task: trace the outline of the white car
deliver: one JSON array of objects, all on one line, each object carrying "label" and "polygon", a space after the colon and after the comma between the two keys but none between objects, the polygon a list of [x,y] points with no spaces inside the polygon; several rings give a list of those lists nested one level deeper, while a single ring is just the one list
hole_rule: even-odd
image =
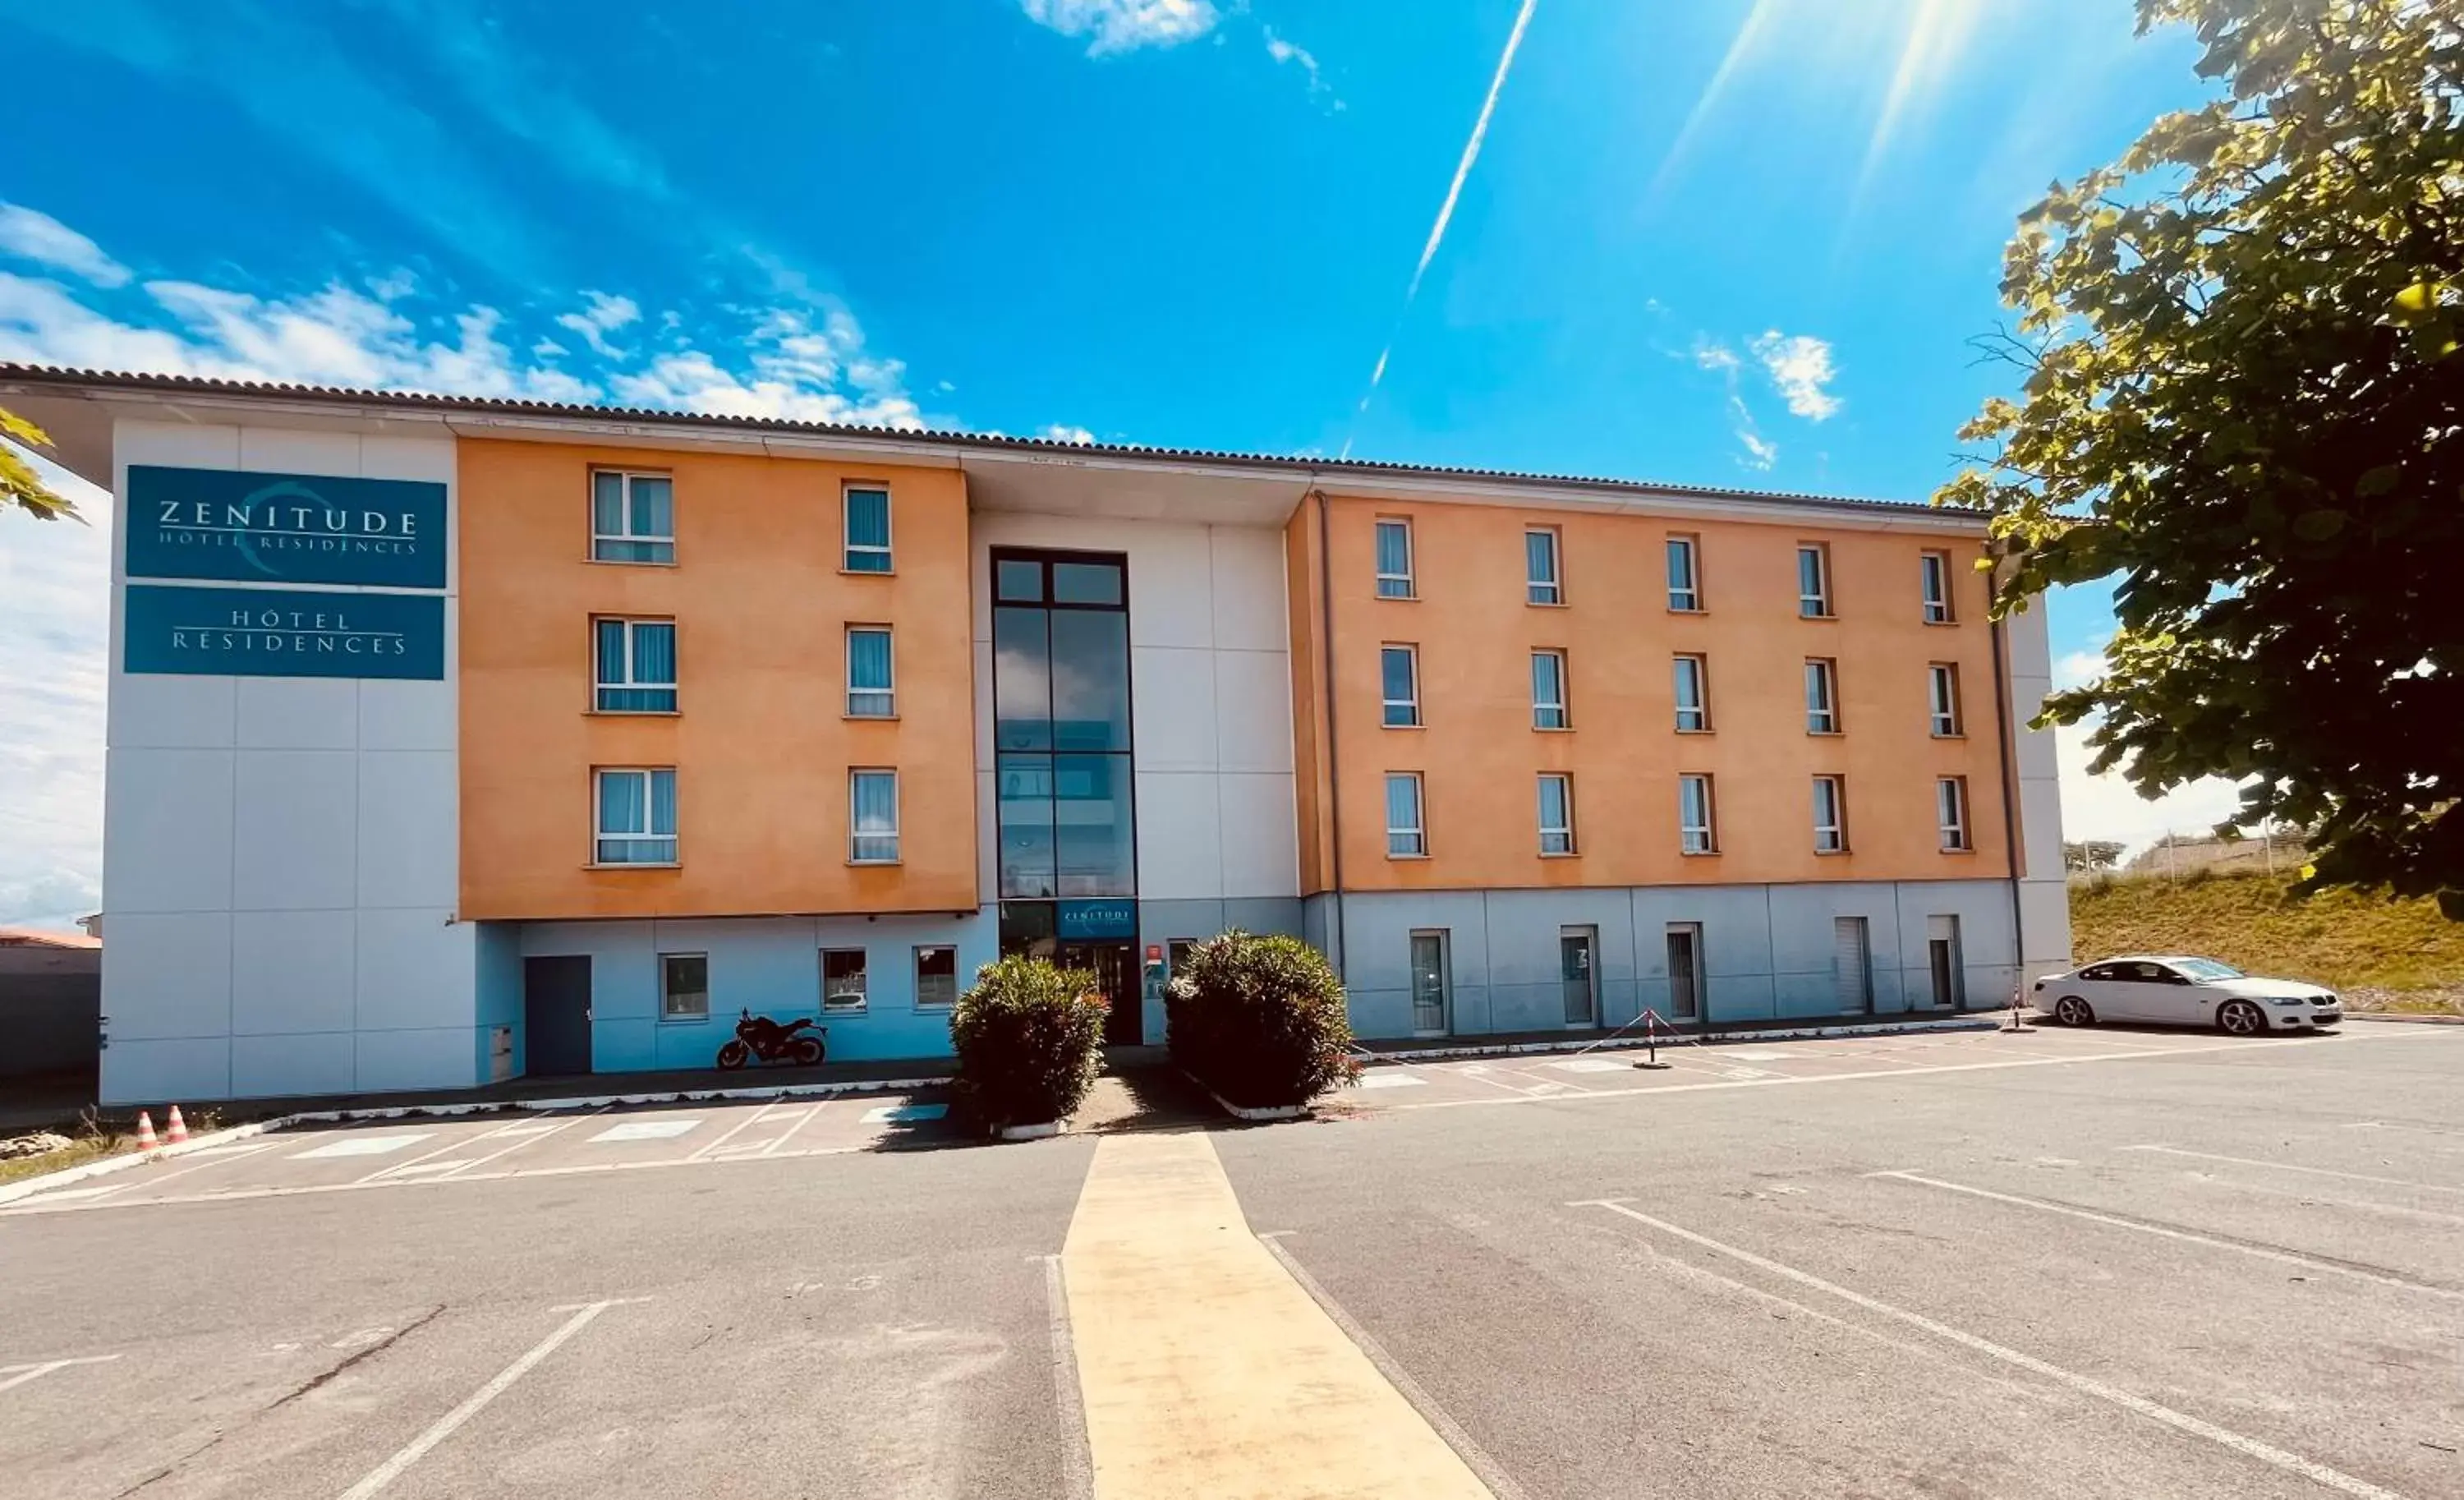
[{"label": "white car", "polygon": [[2248,976],[2224,963],[2199,957],[2136,955],[2111,959],[2034,982],[2032,1004],[2064,1026],[2082,1026],[2101,1021],[2162,1023],[2214,1026],[2233,1035],[2254,1035],[2281,1030],[2309,1030],[2338,1024],[2343,1018],[2336,993],[2303,982]]}]

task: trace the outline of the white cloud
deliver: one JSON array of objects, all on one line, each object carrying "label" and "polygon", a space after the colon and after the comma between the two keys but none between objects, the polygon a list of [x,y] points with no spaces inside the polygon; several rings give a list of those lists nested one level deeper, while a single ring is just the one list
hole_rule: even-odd
[{"label": "white cloud", "polygon": [[1021,0],[1022,10],[1029,20],[1066,36],[1089,36],[1089,56],[1098,56],[1150,46],[1168,47],[1201,36],[1214,28],[1221,16],[1210,0]]},{"label": "white cloud", "polygon": [[0,654],[0,700],[11,705],[0,718],[0,924],[66,929],[73,918],[99,907],[106,642],[108,631],[112,496],[37,456],[33,461],[47,484],[76,503],[88,523],[36,521],[19,513],[0,515],[0,599],[6,599],[11,645]]},{"label": "white cloud", "polygon": [[[1309,51],[1277,34],[1271,27],[1262,28],[1265,49],[1276,64],[1295,64],[1304,72],[1309,96],[1313,99],[1331,96],[1331,86],[1323,78],[1319,62]],[[1343,100],[1333,99],[1330,107],[1334,110],[1345,109]]]},{"label": "white cloud", "polygon": [[2054,688],[2066,689],[2080,686],[2102,675],[2104,669],[2104,657],[2100,648],[2067,652],[2054,662],[2052,679]]},{"label": "white cloud", "polygon": [[1063,424],[1052,424],[1043,428],[1037,435],[1052,442],[1079,445],[1091,445],[1097,440],[1089,429]]},{"label": "white cloud", "polygon": [[1748,467],[1759,471],[1768,471],[1773,466],[1779,453],[1777,445],[1762,437],[1747,419],[1736,430],[1736,435],[1746,452],[1739,461]]},{"label": "white cloud", "polygon": [[639,320],[640,313],[637,304],[628,298],[586,290],[583,295],[586,304],[583,310],[560,316],[554,321],[579,335],[593,351],[606,358],[621,358],[623,353],[608,342],[605,335]]},{"label": "white cloud", "polygon": [[2063,836],[2070,840],[2110,840],[2123,843],[2132,852],[2150,844],[2168,831],[2205,834],[2218,823],[2232,819],[2240,804],[2237,784],[2221,778],[2206,778],[2176,787],[2156,800],[2144,799],[2118,770],[2101,776],[2087,770],[2095,752],[2085,741],[2095,726],[2093,720],[2055,730],[2061,794]]},{"label": "white cloud", "polygon": [[1691,357],[1698,367],[1721,375],[1726,387],[1726,404],[1732,431],[1743,451],[1736,458],[1741,467],[1759,472],[1771,471],[1779,456],[1778,445],[1761,435],[1757,423],[1739,387],[1744,362],[1735,350],[1706,336],[1697,336]]},{"label": "white cloud", "polygon": [[1750,347],[1794,414],[1819,423],[1836,414],[1843,404],[1826,389],[1836,376],[1830,344],[1820,339],[1806,335],[1787,336],[1771,329],[1752,341]]},{"label": "white cloud", "polygon": [[133,278],[131,271],[102,251],[93,240],[36,210],[0,201],[0,252],[71,273],[106,289],[121,287]]}]

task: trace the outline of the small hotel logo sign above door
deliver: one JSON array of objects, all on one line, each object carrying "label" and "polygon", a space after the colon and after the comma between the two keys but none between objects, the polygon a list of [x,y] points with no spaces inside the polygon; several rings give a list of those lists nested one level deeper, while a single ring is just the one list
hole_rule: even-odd
[{"label": "small hotel logo sign above door", "polygon": [[126,474],[126,572],[130,577],[345,585],[443,589],[447,581],[446,486],[431,482],[131,466]]},{"label": "small hotel logo sign above door", "polygon": [[1061,940],[1111,940],[1135,938],[1137,913],[1134,899],[1065,901],[1058,904],[1056,915],[1056,933]]},{"label": "small hotel logo sign above door", "polygon": [[444,673],[444,600],[442,596],[128,585],[125,596],[124,670],[137,673],[208,674],[442,680]]}]

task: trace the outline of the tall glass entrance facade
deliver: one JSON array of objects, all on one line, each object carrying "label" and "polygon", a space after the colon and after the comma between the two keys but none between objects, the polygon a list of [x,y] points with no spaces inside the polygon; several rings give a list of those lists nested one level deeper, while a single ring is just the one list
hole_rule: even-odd
[{"label": "tall glass entrance facade", "polygon": [[1136,938],[1135,839],[1126,566],[1121,555],[995,548],[992,568],[998,870],[1002,951],[1045,957],[1097,972],[1113,1005],[1107,1040],[1117,1044],[1141,1041]]}]

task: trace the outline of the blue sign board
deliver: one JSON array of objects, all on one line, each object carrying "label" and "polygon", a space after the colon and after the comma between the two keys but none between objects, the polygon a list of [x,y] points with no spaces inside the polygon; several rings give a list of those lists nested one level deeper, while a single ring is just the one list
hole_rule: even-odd
[{"label": "blue sign board", "polygon": [[442,483],[131,465],[123,496],[127,575],[137,577],[352,585],[443,589],[447,581],[447,491]]},{"label": "blue sign board", "polygon": [[444,596],[174,586],[130,585],[125,589],[124,665],[127,673],[440,680],[444,679]]},{"label": "blue sign board", "polygon": [[1137,935],[1135,899],[1111,899],[1063,901],[1057,904],[1056,936],[1062,940],[1133,939]]}]

